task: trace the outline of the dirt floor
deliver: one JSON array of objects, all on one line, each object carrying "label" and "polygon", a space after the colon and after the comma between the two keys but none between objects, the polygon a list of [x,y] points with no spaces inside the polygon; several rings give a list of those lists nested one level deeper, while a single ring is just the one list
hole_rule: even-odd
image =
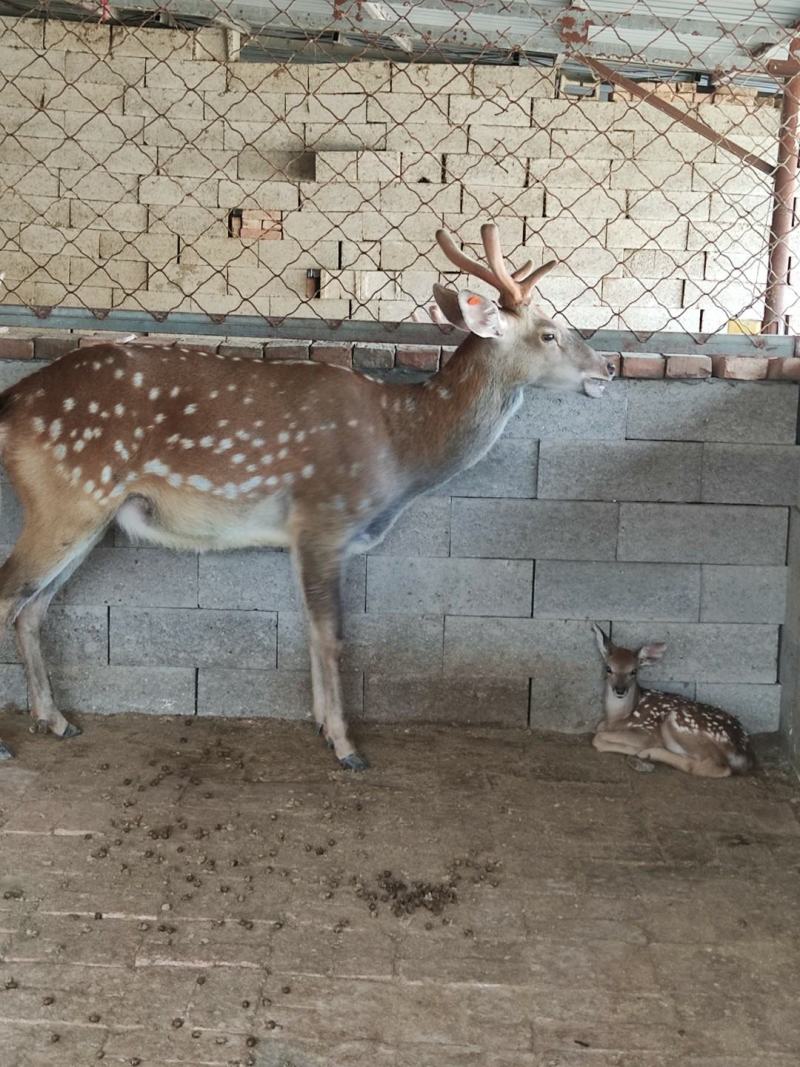
[{"label": "dirt floor", "polygon": [[338,770],[307,724],[140,717],[83,718],[84,736],[68,743],[29,735],[23,716],[3,715],[3,736],[18,751],[18,760],[0,766],[0,1061],[4,1067],[79,1067],[97,1062],[162,1067],[169,1064],[324,1067],[795,1067],[800,1059],[800,935],[800,791],[778,767],[767,765],[756,778],[720,781],[693,780],[667,768],[640,774],[621,757],[596,754],[585,740],[461,728],[363,727],[361,741],[375,768],[362,776]]}]

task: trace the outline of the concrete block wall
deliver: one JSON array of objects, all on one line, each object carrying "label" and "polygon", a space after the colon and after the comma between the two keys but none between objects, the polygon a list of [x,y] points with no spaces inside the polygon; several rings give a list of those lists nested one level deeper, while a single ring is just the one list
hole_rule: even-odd
[{"label": "concrete block wall", "polygon": [[[346,580],[343,670],[348,709],[354,718],[492,723],[571,731],[588,729],[598,717],[602,675],[588,620],[598,620],[622,643],[664,639],[669,646],[664,662],[650,669],[644,679],[730,708],[755,731],[776,731],[779,717],[778,651],[786,601],[789,515],[796,508],[800,453],[796,446],[798,385],[789,383],[712,381],[617,381],[602,401],[532,389],[489,458],[411,507],[373,554],[353,560]],[[59,699],[66,709],[309,717],[310,683],[304,623],[287,553],[266,551],[196,556],[132,546],[112,532],[58,597],[47,621],[45,642]],[[0,643],[0,674],[7,703],[25,705],[25,688],[12,641]],[[19,512],[7,485],[1,486],[0,543],[10,546],[19,528]],[[2,386],[30,372],[37,362],[2,361]]]},{"label": "concrete block wall", "polygon": [[[562,262],[541,284],[542,298],[580,327],[714,332],[736,316],[760,318],[770,197],[767,178],[648,106],[620,95],[610,101],[565,96],[559,78],[547,69],[349,61],[346,65],[227,62],[223,30],[191,32],[5,18],[0,25],[0,219],[7,302],[160,311],[176,310],[399,320],[428,299],[432,282],[449,266],[433,243],[436,229],[444,224],[472,249],[486,216],[498,221],[508,253],[538,263],[557,255]],[[768,99],[675,93],[676,101],[766,159],[774,158],[779,113]],[[319,270],[319,298],[307,299],[307,270]]]}]

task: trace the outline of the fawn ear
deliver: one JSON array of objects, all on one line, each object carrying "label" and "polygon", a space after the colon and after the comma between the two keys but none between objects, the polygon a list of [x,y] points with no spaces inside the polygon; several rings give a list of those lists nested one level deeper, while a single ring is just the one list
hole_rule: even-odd
[{"label": "fawn ear", "polygon": [[592,623],[592,628],[598,648],[602,657],[604,658],[609,654],[611,645],[610,640],[602,630],[596,623]]},{"label": "fawn ear", "polygon": [[459,294],[438,284],[433,284],[433,297],[440,310],[451,325],[465,332],[469,332],[469,328],[465,323],[459,303]]},{"label": "fawn ear", "polygon": [[494,301],[468,290],[458,293],[458,301],[462,316],[468,330],[482,338],[495,338],[503,336],[507,327],[507,319],[505,315]]},{"label": "fawn ear", "polygon": [[653,643],[641,647],[637,653],[638,659],[640,664],[645,665],[654,663],[662,659],[666,649],[666,643]]}]

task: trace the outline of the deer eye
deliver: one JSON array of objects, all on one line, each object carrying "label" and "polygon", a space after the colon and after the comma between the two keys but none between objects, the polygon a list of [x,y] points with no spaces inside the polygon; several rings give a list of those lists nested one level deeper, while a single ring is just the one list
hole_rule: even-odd
[{"label": "deer eye", "polygon": [[554,333],[549,332],[542,334],[542,341],[546,342],[550,342],[555,341],[556,337]]},{"label": "deer eye", "polygon": [[607,674],[611,674],[612,673],[612,669],[610,666],[606,666],[606,672]]}]

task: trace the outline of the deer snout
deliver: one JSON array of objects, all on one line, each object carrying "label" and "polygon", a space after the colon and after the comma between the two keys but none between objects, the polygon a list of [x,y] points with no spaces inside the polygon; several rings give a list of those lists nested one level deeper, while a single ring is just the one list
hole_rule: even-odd
[{"label": "deer snout", "polygon": [[626,695],[628,689],[628,685],[614,685],[613,689],[615,694],[620,697]]}]

